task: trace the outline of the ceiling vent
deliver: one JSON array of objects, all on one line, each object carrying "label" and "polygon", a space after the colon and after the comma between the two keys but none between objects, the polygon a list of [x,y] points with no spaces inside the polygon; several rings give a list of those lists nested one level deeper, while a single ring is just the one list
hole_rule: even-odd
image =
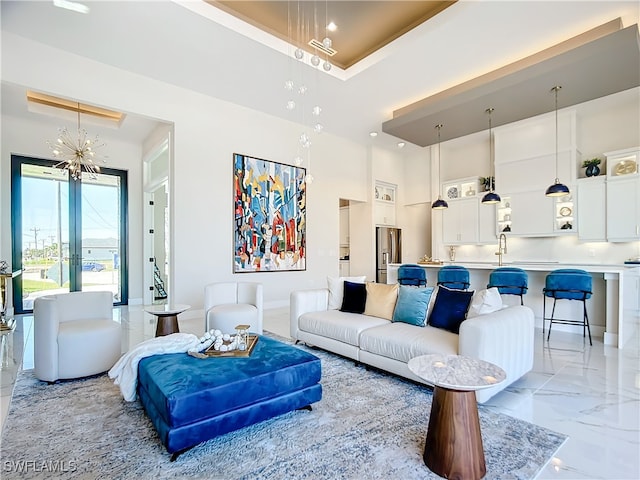
[{"label": "ceiling vent", "polygon": [[315,40],[317,39],[313,39],[308,42],[308,45],[328,55],[329,56],[334,56],[337,52],[337,51],[331,48],[326,48],[321,41]]}]

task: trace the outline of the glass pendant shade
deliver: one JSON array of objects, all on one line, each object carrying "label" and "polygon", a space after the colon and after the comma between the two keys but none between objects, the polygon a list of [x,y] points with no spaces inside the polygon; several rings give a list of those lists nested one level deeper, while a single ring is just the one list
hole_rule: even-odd
[{"label": "glass pendant shade", "polygon": [[434,210],[440,210],[447,209],[448,207],[448,203],[439,196],[437,200],[433,202],[431,208]]},{"label": "glass pendant shade", "polygon": [[500,202],[501,201],[501,197],[496,193],[492,191],[491,191],[487,193],[486,193],[482,199],[481,203],[486,204],[495,204]]},{"label": "glass pendant shade", "polygon": [[551,197],[559,197],[564,196],[569,194],[570,192],[569,188],[565,185],[559,182],[559,178],[555,178],[555,183],[548,187],[545,193],[546,196]]}]

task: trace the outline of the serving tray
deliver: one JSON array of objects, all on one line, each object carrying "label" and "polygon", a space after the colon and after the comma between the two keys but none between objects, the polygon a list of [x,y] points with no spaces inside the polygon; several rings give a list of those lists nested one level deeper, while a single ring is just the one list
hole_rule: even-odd
[{"label": "serving tray", "polygon": [[[239,350],[227,351],[220,351],[214,350],[213,345],[202,353],[208,357],[249,357],[258,341],[259,336],[255,335],[248,335],[248,348],[243,351]],[[226,345],[229,342],[225,342]]]}]

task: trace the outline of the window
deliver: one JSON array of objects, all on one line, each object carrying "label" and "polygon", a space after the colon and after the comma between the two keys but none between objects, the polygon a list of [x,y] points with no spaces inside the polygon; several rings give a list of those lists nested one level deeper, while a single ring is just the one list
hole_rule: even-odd
[{"label": "window", "polygon": [[13,240],[12,265],[22,269],[22,274],[14,279],[14,306],[17,314],[32,311],[34,298],[49,293],[60,293],[72,291],[109,290],[113,292],[114,304],[126,304],[128,300],[127,275],[127,172],[111,169],[102,169],[95,180],[84,175],[82,181],[70,180],[67,172],[53,166],[58,162],[12,155],[12,234]]}]

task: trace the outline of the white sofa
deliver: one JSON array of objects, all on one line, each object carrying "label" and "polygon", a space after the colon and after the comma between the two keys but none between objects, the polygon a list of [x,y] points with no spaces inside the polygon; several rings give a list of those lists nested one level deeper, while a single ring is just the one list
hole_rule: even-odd
[{"label": "white sofa", "polygon": [[429,325],[422,327],[362,314],[342,312],[336,309],[328,309],[329,288],[291,292],[290,300],[290,334],[293,339],[353,359],[357,361],[423,383],[427,383],[408,369],[407,362],[414,357],[431,353],[458,354],[491,362],[503,368],[507,375],[506,381],[493,387],[477,391],[477,401],[483,403],[531,370],[533,365],[534,331],[534,314],[529,307],[517,305],[462,321],[458,335]]}]

